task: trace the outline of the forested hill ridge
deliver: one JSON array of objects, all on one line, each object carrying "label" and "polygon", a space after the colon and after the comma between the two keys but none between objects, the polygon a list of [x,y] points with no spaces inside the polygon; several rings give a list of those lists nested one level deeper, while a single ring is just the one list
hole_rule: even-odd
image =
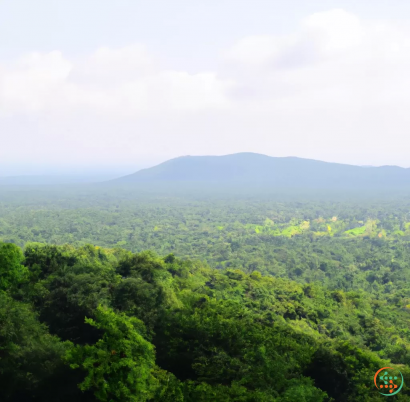
[{"label": "forested hill ridge", "polygon": [[365,167],[336,163],[331,163],[294,157],[274,157],[253,153],[240,153],[224,156],[185,156],[169,160],[151,168],[141,170],[133,174],[114,180],[110,183],[147,183],[170,182],[187,182],[240,184],[241,183],[253,184],[257,183],[284,188],[288,187],[315,188],[355,188],[360,189],[364,187],[376,188],[381,187],[410,186],[410,170],[395,166]]},{"label": "forested hill ridge", "polygon": [[78,401],[149,402],[375,402],[386,400],[374,386],[373,376],[381,367],[399,368],[404,378],[404,386],[394,399],[407,402],[410,397],[410,339],[409,290],[404,282],[401,290],[371,294],[364,291],[329,290],[318,284],[300,284],[288,279],[261,275],[257,270],[247,274],[238,269],[215,270],[197,261],[177,259],[172,253],[161,258],[150,252],[134,253],[121,249],[105,249],[91,245],[81,247],[27,244],[24,250],[11,243],[0,243],[0,400],[6,402],[67,402]]}]

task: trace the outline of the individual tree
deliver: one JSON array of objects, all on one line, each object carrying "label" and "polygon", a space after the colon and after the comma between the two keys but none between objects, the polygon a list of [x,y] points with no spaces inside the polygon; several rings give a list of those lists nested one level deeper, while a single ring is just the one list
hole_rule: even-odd
[{"label": "individual tree", "polygon": [[25,278],[27,273],[27,269],[23,266],[22,267],[23,256],[22,252],[20,248],[14,244],[10,243],[0,243],[0,291],[5,291],[10,289],[14,287]]},{"label": "individual tree", "polygon": [[150,399],[158,386],[158,382],[154,376],[155,358],[154,346],[144,339],[138,329],[142,324],[139,320],[116,313],[110,309],[99,306],[96,312],[96,320],[86,318],[87,323],[99,329],[104,331],[103,337],[93,345],[77,345],[67,352],[66,360],[73,369],[80,368],[86,371],[86,376],[83,382],[78,386],[84,391],[92,389],[98,401],[117,402],[143,402]]}]

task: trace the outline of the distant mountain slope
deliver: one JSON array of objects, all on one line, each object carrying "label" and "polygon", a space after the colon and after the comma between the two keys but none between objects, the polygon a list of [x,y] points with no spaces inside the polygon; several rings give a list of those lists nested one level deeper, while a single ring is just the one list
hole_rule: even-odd
[{"label": "distant mountain slope", "polygon": [[224,156],[184,156],[167,161],[151,168],[141,170],[133,174],[116,179],[112,183],[145,183],[174,182],[219,183],[244,184],[249,183],[281,187],[344,188],[410,186],[410,170],[396,166],[366,167],[335,163],[292,157],[272,157],[260,154],[250,153],[240,153]]}]

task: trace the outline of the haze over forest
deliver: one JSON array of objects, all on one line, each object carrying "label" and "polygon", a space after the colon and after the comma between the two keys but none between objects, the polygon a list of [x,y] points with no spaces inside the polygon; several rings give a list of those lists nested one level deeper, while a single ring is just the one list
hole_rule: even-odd
[{"label": "haze over forest", "polygon": [[168,184],[184,184],[187,189],[191,186],[200,186],[207,188],[220,185],[231,186],[245,186],[252,187],[259,186],[268,191],[291,189],[310,190],[318,189],[335,190],[377,190],[394,189],[403,191],[410,190],[410,169],[395,166],[367,167],[333,163],[293,157],[270,157],[265,155],[252,153],[241,153],[222,156],[185,156],[169,160],[151,168],[143,169],[129,175],[114,178],[107,175],[95,176],[21,176],[0,178],[0,186],[48,186],[80,184],[88,184],[92,186],[99,182],[101,187],[110,187],[121,184],[132,188],[140,184],[148,184],[158,188]]}]

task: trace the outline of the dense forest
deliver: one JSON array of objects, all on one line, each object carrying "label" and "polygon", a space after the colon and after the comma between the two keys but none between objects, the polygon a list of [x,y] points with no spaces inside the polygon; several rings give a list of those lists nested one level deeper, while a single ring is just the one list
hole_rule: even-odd
[{"label": "dense forest", "polygon": [[385,398],[373,384],[373,375],[384,366],[399,368],[404,377],[404,386],[394,398],[405,402],[410,396],[410,301],[410,204],[405,201],[329,202],[285,202],[250,199],[237,200],[154,198],[150,200],[120,198],[76,198],[16,200],[12,197],[0,201],[0,401],[19,401],[264,401],[380,401]]}]

